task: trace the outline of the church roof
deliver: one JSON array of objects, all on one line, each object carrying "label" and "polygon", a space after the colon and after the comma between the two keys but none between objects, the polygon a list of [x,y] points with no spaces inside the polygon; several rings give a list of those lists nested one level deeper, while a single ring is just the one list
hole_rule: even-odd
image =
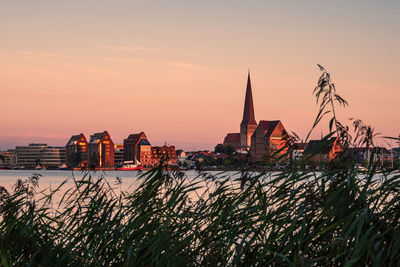
[{"label": "church roof", "polygon": [[280,122],[279,120],[271,121],[269,121],[261,120],[259,124],[260,125],[262,126],[264,130],[265,136],[270,136],[274,130],[275,128]]},{"label": "church roof", "polygon": [[246,90],[245,103],[244,107],[243,118],[242,123],[251,124],[257,124],[255,118],[254,107],[253,103],[252,90],[251,86],[250,73],[248,73],[248,77]]},{"label": "church roof", "polygon": [[224,142],[240,142],[240,133],[228,133],[224,140]]}]

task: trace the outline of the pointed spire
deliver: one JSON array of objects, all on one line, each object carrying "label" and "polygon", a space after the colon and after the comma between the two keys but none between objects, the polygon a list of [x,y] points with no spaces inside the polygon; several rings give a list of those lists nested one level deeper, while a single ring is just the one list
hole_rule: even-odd
[{"label": "pointed spire", "polygon": [[253,102],[252,92],[250,76],[250,71],[248,68],[248,77],[246,91],[245,102],[243,116],[242,125],[243,123],[250,124],[257,124],[255,118]]}]

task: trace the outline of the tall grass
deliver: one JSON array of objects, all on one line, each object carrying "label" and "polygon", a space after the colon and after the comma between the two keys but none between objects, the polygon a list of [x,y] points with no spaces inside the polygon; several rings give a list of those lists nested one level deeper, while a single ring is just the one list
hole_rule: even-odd
[{"label": "tall grass", "polygon": [[393,172],[383,173],[377,180],[374,166],[362,174],[344,159],[320,174],[292,171],[270,174],[255,174],[251,177],[242,175],[234,179],[201,173],[193,179],[180,172],[166,173],[160,167],[144,174],[140,185],[132,192],[119,193],[116,186],[104,177],[93,179],[89,174],[82,179],[74,180],[74,187],[68,187],[57,207],[50,205],[52,196],[68,185],[63,184],[49,194],[40,193],[34,196],[32,192],[35,180],[31,179],[19,183],[11,194],[1,191],[0,256],[4,266],[24,265],[41,266],[121,266],[242,265],[298,265],[302,266],[319,265],[395,265],[400,259],[400,213],[399,204],[400,174]]},{"label": "tall grass", "polygon": [[[91,172],[86,172],[81,180],[71,176],[73,187],[65,181],[54,190],[37,192],[38,176],[33,176],[16,184],[11,192],[0,188],[0,257],[2,266],[224,266],[228,265],[243,266],[307,266],[332,265],[347,266],[372,265],[394,266],[400,262],[400,175],[397,170],[389,169],[378,174],[372,157],[367,171],[360,171],[346,153],[342,153],[324,169],[318,173],[290,168],[278,173],[268,173],[243,171],[233,176],[223,173],[218,174],[199,172],[194,179],[181,172],[166,172],[161,166],[142,174],[138,187],[122,193],[119,186],[120,180],[112,181],[103,176],[94,179]],[[341,131],[346,130],[334,117],[329,127]],[[57,194],[62,195],[61,201],[52,201]]]}]

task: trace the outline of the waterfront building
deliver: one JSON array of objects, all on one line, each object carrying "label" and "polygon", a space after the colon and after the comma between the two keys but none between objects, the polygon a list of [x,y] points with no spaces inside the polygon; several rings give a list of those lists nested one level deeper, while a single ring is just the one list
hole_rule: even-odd
[{"label": "waterfront building", "polygon": [[3,168],[12,169],[17,167],[17,155],[15,150],[9,149],[10,150],[0,152],[0,168]]},{"label": "waterfront building", "polygon": [[90,168],[114,168],[114,144],[108,132],[104,130],[104,132],[92,134],[88,146],[88,164]]},{"label": "waterfront building", "polygon": [[327,162],[336,158],[336,157],[342,150],[340,143],[338,138],[333,137],[328,140],[310,140],[304,150],[303,157],[309,162],[313,162],[318,163]]},{"label": "waterfront building", "polygon": [[175,149],[175,146],[169,146],[165,145],[163,146],[159,146],[151,147],[152,155],[152,165],[155,166],[159,165],[161,161],[162,162],[166,165],[173,165],[177,164],[177,157]]},{"label": "waterfront building", "polygon": [[66,158],[66,162],[67,168],[71,169],[76,168],[83,168],[87,167],[88,161],[88,143],[83,133],[78,134],[80,135],[74,135],[70,138],[65,147]]},{"label": "waterfront building", "polygon": [[57,169],[65,163],[65,147],[57,147],[49,146],[47,147],[41,151],[41,158],[40,162],[41,166],[46,168],[49,169]]},{"label": "waterfront building", "polygon": [[47,146],[47,144],[30,144],[27,146],[16,146],[15,152],[16,152],[19,167],[29,169],[39,168],[56,169],[62,165],[65,161],[65,147],[57,147]]},{"label": "waterfront building", "polygon": [[115,167],[119,167],[123,165],[124,159],[124,145],[122,144],[114,144],[114,163]]},{"label": "waterfront building", "polygon": [[147,167],[152,165],[152,154],[151,145],[144,132],[136,134],[130,134],[124,141],[124,161],[132,161],[135,163],[140,162],[143,166]]},{"label": "waterfront building", "polygon": [[16,150],[17,157],[18,161],[18,166],[22,168],[30,169],[34,169],[36,166],[40,165],[41,157],[41,151],[47,147],[47,144],[30,144],[27,146],[16,146],[15,150]]},{"label": "waterfront building", "polygon": [[251,149],[250,154],[251,160],[255,161],[259,161],[272,158],[276,159],[281,157],[287,152],[288,146],[288,135],[280,120],[272,121],[261,120],[258,125],[251,138]]}]

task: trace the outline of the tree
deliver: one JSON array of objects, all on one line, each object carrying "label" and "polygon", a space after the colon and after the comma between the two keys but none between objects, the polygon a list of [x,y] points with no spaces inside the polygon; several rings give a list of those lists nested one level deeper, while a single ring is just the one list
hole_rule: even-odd
[{"label": "tree", "polygon": [[235,151],[235,148],[233,146],[229,145],[217,144],[214,151],[216,152],[214,153],[228,154],[226,155],[232,156]]},{"label": "tree", "polygon": [[222,144],[217,144],[214,151],[216,152],[214,153],[221,153],[221,154],[225,153],[225,146]]},{"label": "tree", "polygon": [[228,145],[226,146],[225,147],[225,153],[230,156],[232,156],[235,151],[235,148],[233,146],[229,145]]}]

